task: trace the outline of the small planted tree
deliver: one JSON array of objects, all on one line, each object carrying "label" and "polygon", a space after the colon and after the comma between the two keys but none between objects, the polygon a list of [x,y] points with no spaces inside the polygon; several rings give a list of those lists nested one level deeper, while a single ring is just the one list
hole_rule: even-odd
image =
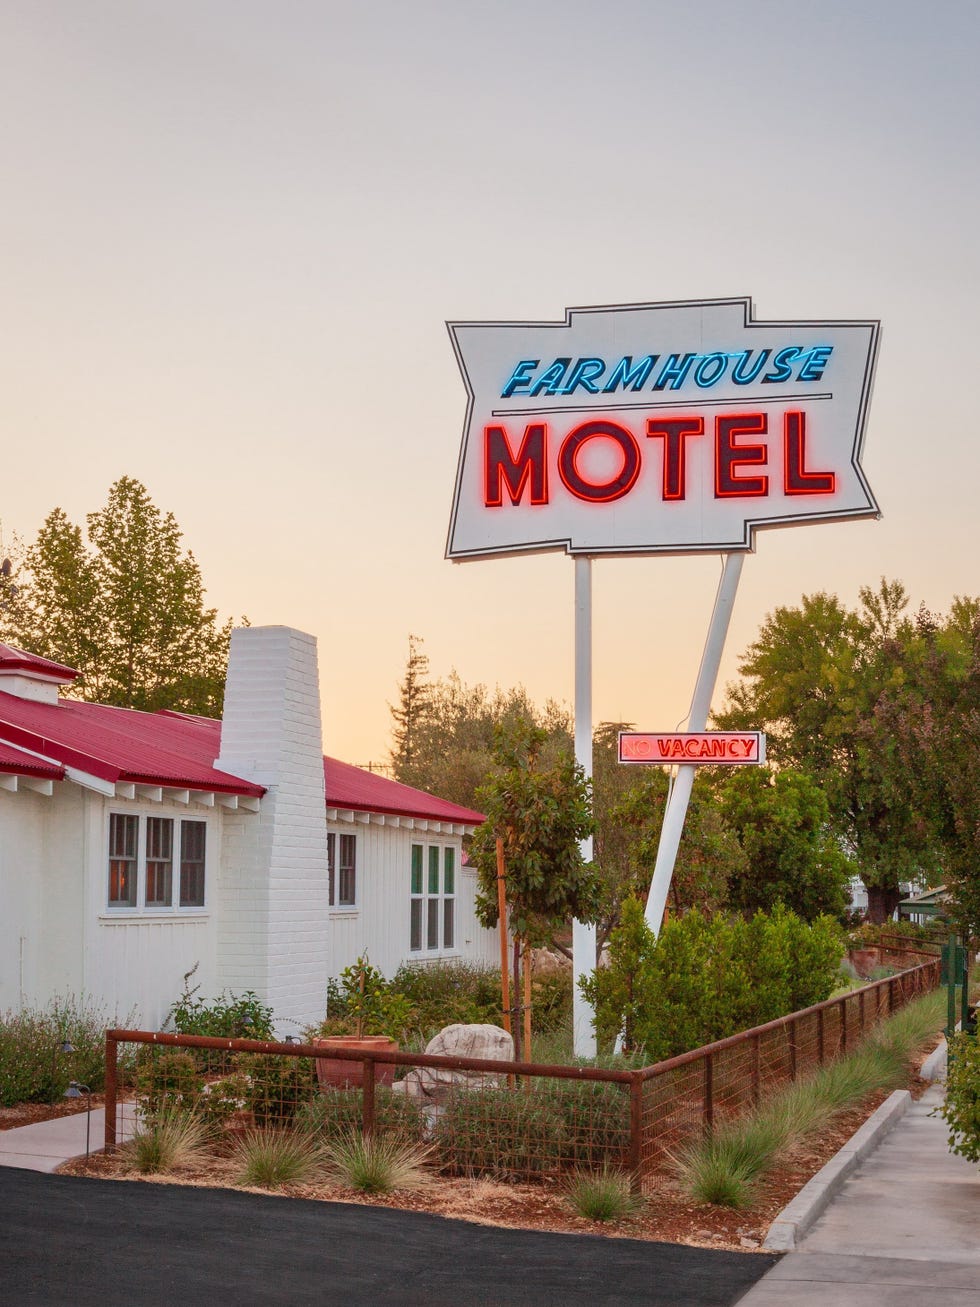
[{"label": "small planted tree", "polygon": [[572,918],[595,922],[602,899],[596,867],[582,857],[579,843],[593,833],[590,784],[566,748],[557,747],[546,731],[522,716],[495,733],[492,778],[478,795],[487,820],[477,829],[470,852],[480,875],[476,907],[481,923],[491,928],[499,922],[496,841],[502,839],[506,877],[506,901],[514,943],[516,983],[520,959],[533,946],[545,943]]}]

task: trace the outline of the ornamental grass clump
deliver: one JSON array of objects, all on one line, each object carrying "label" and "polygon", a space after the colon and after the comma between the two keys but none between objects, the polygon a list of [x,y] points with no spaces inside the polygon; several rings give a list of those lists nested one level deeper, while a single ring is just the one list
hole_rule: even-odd
[{"label": "ornamental grass clump", "polygon": [[189,1168],[204,1161],[208,1157],[211,1132],[207,1122],[193,1113],[179,1109],[170,1108],[162,1110],[146,1121],[134,1136],[124,1144],[121,1151],[128,1166],[142,1174],[152,1174]]},{"label": "ornamental grass clump", "polygon": [[599,1222],[618,1222],[636,1214],[643,1205],[643,1198],[633,1191],[630,1177],[607,1164],[596,1170],[577,1170],[566,1183],[565,1190],[567,1199],[576,1212],[587,1219]]},{"label": "ornamental grass clump", "polygon": [[234,1144],[231,1156],[237,1167],[237,1180],[239,1184],[269,1189],[276,1189],[291,1183],[301,1183],[319,1177],[323,1167],[323,1151],[315,1139],[303,1131],[270,1128],[249,1130]]},{"label": "ornamental grass clump", "polygon": [[429,1183],[431,1177],[425,1169],[431,1150],[390,1134],[364,1135],[357,1131],[350,1131],[330,1141],[324,1148],[324,1176],[333,1182],[366,1193],[387,1193],[397,1190],[417,1190]]},{"label": "ornamental grass clump", "polygon": [[752,1205],[756,1180],[777,1160],[873,1092],[893,1089],[905,1081],[910,1057],[940,1027],[942,1020],[942,995],[933,994],[916,1001],[878,1027],[858,1049],[821,1068],[812,1076],[788,1086],[753,1112],[719,1126],[712,1135],[692,1144],[675,1160],[682,1186],[691,1196],[703,1202],[739,1208]]}]

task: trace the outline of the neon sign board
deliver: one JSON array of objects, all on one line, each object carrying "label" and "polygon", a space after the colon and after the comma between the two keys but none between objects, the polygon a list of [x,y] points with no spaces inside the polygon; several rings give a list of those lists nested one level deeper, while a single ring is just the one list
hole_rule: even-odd
[{"label": "neon sign board", "polygon": [[755,321],[750,300],[739,299],[568,309],[563,323],[480,322],[447,324],[469,395],[446,556],[457,560],[550,550],[589,555],[751,550],[755,529],[880,515],[860,462],[879,334],[878,321]]},{"label": "neon sign board", "polygon": [[755,731],[731,732],[716,731],[688,733],[647,733],[621,732],[618,737],[618,759],[620,763],[670,766],[679,763],[688,764],[735,765],[760,764],[766,761],[766,738],[764,733]]}]

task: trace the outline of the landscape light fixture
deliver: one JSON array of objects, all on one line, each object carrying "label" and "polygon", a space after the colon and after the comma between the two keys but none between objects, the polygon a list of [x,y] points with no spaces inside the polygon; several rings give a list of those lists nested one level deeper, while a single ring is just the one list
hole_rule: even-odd
[{"label": "landscape light fixture", "polygon": [[72,1079],[63,1096],[68,1099],[77,1099],[86,1094],[87,1098],[86,1119],[86,1150],[85,1155],[87,1160],[90,1154],[91,1099],[91,1088]]}]

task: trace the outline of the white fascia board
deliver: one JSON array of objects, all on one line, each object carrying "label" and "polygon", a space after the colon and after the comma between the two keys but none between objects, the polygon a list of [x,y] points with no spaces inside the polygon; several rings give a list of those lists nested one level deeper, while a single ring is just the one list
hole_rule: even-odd
[{"label": "white fascia board", "polygon": [[116,797],[116,786],[114,782],[104,780],[91,774],[72,767],[65,766],[65,775],[67,779],[84,788],[89,789],[106,797],[112,798]]}]

